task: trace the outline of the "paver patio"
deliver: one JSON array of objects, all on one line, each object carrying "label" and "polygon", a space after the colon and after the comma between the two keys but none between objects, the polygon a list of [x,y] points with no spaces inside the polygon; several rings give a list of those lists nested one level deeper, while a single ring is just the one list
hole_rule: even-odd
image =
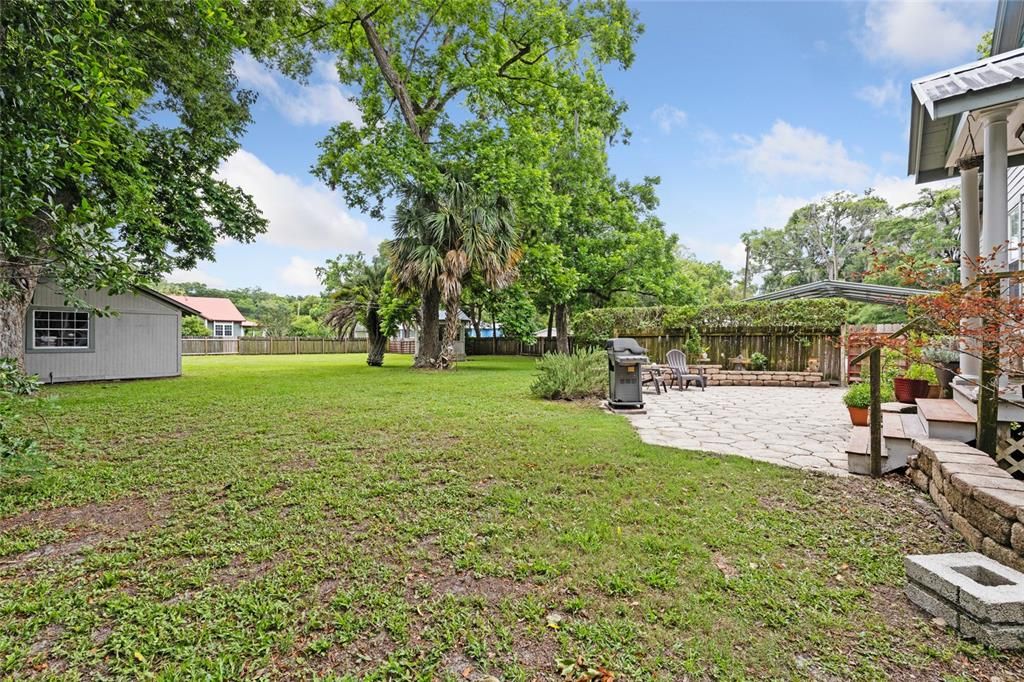
[{"label": "paver patio", "polygon": [[628,417],[644,442],[650,444],[736,455],[784,466],[813,470],[840,476],[848,475],[845,447],[852,428],[847,411],[842,402],[843,389],[837,388],[820,388],[721,386],[702,391],[692,388],[681,391],[672,389],[659,395],[645,389],[646,414],[635,414]]}]

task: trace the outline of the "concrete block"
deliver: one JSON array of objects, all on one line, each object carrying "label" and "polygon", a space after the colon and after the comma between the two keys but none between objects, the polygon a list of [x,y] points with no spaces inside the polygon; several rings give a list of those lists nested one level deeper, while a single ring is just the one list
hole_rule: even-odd
[{"label": "concrete block", "polygon": [[973,498],[986,507],[1003,516],[1012,520],[1016,519],[1018,511],[1024,507],[1024,492],[991,488],[975,488],[972,492]]},{"label": "concrete block", "polygon": [[929,494],[940,510],[944,518],[949,522],[951,515],[954,511],[946,498],[937,488],[935,479],[932,479],[929,485]]},{"label": "concrete block", "polygon": [[964,499],[962,515],[968,519],[972,525],[979,529],[982,533],[1003,545],[1009,545],[1011,522],[1006,518],[989,509],[976,500],[972,499]]},{"label": "concrete block", "polygon": [[1024,626],[1009,626],[992,623],[981,623],[963,615],[959,620],[959,631],[965,638],[972,639],[997,649],[1006,650],[1018,650],[1024,648]]},{"label": "concrete block", "polygon": [[986,537],[983,542],[982,551],[985,555],[991,558],[1007,567],[1014,569],[1020,572],[1024,572],[1024,556],[1016,552],[1010,547],[997,543],[991,538]]},{"label": "concrete block", "polygon": [[1011,546],[1013,550],[1020,554],[1024,555],[1024,524],[1018,522],[1013,525],[1011,532]]},{"label": "concrete block", "polygon": [[972,473],[955,473],[950,476],[951,484],[966,495],[970,495],[971,488],[991,488],[1016,491],[1024,491],[1024,484],[1018,481],[1001,469],[986,470],[984,474]]},{"label": "concrete block", "polygon": [[942,618],[952,628],[959,630],[959,612],[954,605],[922,586],[909,580],[905,588],[905,593],[909,600],[932,616]]},{"label": "concrete block", "polygon": [[964,509],[964,496],[952,486],[946,486],[943,493],[946,497],[947,500],[954,510],[962,514]]},{"label": "concrete block", "polygon": [[796,382],[789,380],[783,380],[778,382],[781,386],[794,387],[796,386]]},{"label": "concrete block", "polygon": [[992,458],[984,458],[988,461],[982,462],[967,462],[937,461],[941,474],[947,478],[957,473],[987,475],[991,468],[999,469],[998,464]]},{"label": "concrete block", "polygon": [[[906,556],[904,562],[908,579],[955,605],[961,613],[980,623],[996,623],[1024,627],[1024,574],[977,552],[966,553]],[[986,538],[985,546],[992,542]]]},{"label": "concrete block", "polygon": [[912,466],[909,470],[909,476],[914,485],[921,491],[926,492],[929,490],[929,476],[920,470]]},{"label": "concrete block", "polygon": [[972,550],[977,552],[982,550],[984,536],[978,529],[971,525],[968,520],[957,512],[953,512],[947,519],[952,526],[963,536],[968,545]]},{"label": "concrete block", "polygon": [[812,385],[816,388],[826,388],[830,387],[830,386],[829,382],[822,381],[818,380],[820,381],[814,381]]}]

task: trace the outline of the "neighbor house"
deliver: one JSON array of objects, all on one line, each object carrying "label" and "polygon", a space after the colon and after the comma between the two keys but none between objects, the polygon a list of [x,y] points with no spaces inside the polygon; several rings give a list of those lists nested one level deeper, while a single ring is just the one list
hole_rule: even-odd
[{"label": "neighbor house", "polygon": [[169,297],[197,311],[197,315],[205,322],[212,335],[219,338],[236,338],[245,335],[245,329],[252,326],[229,298],[169,295]]},{"label": "neighbor house", "polygon": [[37,375],[46,383],[78,381],[166,377],[181,375],[181,351],[180,330],[182,314],[198,314],[197,310],[154,290],[139,286],[129,293],[116,294],[97,290],[78,291],[76,296],[87,304],[86,309],[66,306],[63,292],[50,280],[42,280],[37,287],[26,315],[25,364],[27,373]]}]

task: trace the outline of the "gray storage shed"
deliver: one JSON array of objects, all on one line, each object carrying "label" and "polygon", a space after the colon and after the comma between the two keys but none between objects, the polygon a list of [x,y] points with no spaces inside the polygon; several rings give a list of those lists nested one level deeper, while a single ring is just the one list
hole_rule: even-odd
[{"label": "gray storage shed", "polygon": [[79,291],[78,296],[95,309],[109,309],[111,316],[65,306],[63,293],[51,282],[43,280],[36,289],[26,317],[25,360],[26,371],[47,383],[81,381],[167,377],[181,375],[181,313],[196,314],[195,310],[152,289],[140,287],[129,293],[115,294],[97,290]]}]

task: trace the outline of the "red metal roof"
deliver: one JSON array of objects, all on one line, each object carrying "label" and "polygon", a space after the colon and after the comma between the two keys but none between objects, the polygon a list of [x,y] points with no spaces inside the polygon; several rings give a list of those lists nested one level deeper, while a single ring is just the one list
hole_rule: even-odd
[{"label": "red metal roof", "polygon": [[203,318],[209,321],[232,322],[244,322],[246,319],[238,310],[230,299],[223,298],[168,295],[168,297],[198,311]]}]

